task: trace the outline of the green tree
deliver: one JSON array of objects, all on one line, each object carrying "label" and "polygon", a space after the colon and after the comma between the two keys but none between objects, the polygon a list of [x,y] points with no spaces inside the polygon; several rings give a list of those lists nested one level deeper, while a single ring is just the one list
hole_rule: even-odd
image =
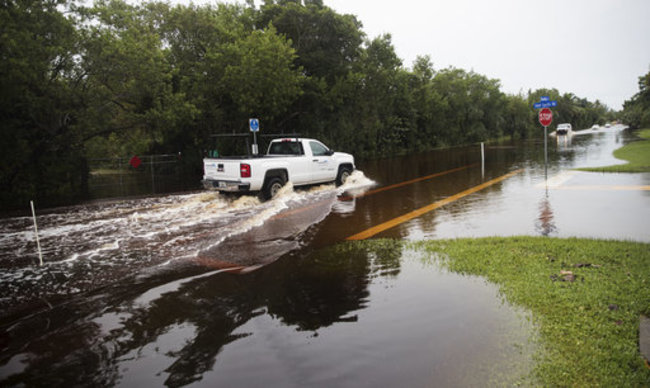
[{"label": "green tree", "polygon": [[3,207],[27,206],[27,199],[35,199],[44,204],[61,203],[65,198],[82,196],[84,188],[85,164],[79,153],[80,145],[79,136],[74,130],[77,109],[81,103],[75,88],[76,57],[78,37],[76,33],[74,20],[65,16],[60,10],[67,7],[66,1],[4,1],[0,7],[0,93],[1,120],[0,138],[0,185],[2,189],[0,200]]},{"label": "green tree", "polygon": [[[302,84],[302,93],[283,117],[279,117],[273,124],[278,131],[298,132],[303,134],[320,138],[334,146],[343,145],[337,141],[340,137],[340,112],[347,109],[349,105],[341,105],[344,101],[353,104],[357,101],[351,98],[355,92],[348,87],[355,84],[356,76],[352,74],[353,68],[359,60],[364,33],[360,30],[361,25],[354,16],[338,14],[318,1],[308,1],[303,5],[298,1],[265,1],[258,14],[257,22],[259,26],[274,26],[281,35],[286,36],[296,50],[295,67],[300,68],[305,78]],[[352,129],[347,123],[343,127]]]},{"label": "green tree", "polygon": [[650,127],[650,72],[638,78],[639,79],[639,92],[630,99],[625,101],[622,115],[623,121],[632,128],[646,128]]},{"label": "green tree", "polygon": [[156,27],[155,19],[150,17],[150,10],[129,5],[121,1],[97,2],[93,8],[86,10],[86,15],[89,21],[84,29],[83,61],[81,65],[85,75],[82,81],[86,90],[86,106],[80,119],[89,151],[89,157],[114,157],[153,152],[160,149],[182,129],[182,125],[195,114],[194,107],[186,101],[183,93],[173,88],[173,70],[168,61],[161,37]]},{"label": "green tree", "polygon": [[533,122],[531,119],[531,106],[526,99],[521,95],[508,95],[506,99],[504,114],[503,133],[512,137],[513,138],[529,138],[534,128]]},{"label": "green tree", "polygon": [[442,111],[439,136],[446,144],[459,144],[477,142],[501,136],[503,128],[503,109],[504,95],[500,90],[499,81],[471,72],[460,69],[450,68],[439,71],[434,78],[434,87],[441,97],[440,107]]}]

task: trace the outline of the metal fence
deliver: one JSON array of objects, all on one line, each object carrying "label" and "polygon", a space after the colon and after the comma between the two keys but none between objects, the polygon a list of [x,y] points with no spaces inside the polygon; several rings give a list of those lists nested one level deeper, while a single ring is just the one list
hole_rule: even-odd
[{"label": "metal fence", "polygon": [[157,194],[161,193],[186,190],[196,185],[194,177],[188,177],[183,173],[182,154],[163,154],[147,155],[125,158],[106,158],[89,160],[90,175],[88,184],[90,198],[95,199],[99,198]]}]

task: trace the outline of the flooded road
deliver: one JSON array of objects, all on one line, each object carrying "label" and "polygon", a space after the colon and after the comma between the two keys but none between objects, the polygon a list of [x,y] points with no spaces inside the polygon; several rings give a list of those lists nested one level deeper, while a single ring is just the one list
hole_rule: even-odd
[{"label": "flooded road", "polygon": [[[359,170],[344,187],[324,186],[295,191],[289,186],[275,199],[261,204],[255,197],[232,198],[204,192],[98,203],[48,211],[37,216],[45,266],[39,267],[31,217],[0,219],[0,327],[0,385],[141,385],[278,386],[465,385],[494,381],[497,386],[514,382],[530,368],[530,336],[535,334],[522,311],[501,302],[496,288],[480,279],[445,272],[427,257],[389,245],[339,255],[335,244],[382,224],[391,225],[372,236],[411,239],[517,235],[572,236],[650,241],[650,174],[607,174],[578,172],[570,169],[618,163],[610,153],[629,139],[621,128],[580,131],[570,138],[549,138],[549,167],[544,169],[543,140],[488,146],[483,167],[478,146],[441,150],[425,154],[358,163]],[[420,209],[417,217],[399,218]],[[484,188],[482,184],[512,174]]]}]

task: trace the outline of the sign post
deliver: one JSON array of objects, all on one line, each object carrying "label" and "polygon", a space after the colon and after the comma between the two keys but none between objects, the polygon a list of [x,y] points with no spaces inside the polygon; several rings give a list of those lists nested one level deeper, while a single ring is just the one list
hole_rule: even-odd
[{"label": "sign post", "polygon": [[541,109],[538,115],[538,118],[541,125],[544,126],[544,142],[545,164],[545,178],[547,175],[547,167],[548,163],[547,150],[547,139],[548,135],[547,132],[547,128],[552,122],[553,116],[552,112],[549,108],[557,106],[557,100],[550,100],[550,96],[541,96],[539,102],[533,104],[534,109]]},{"label": "sign post", "polygon": [[547,154],[547,139],[548,137],[547,132],[547,128],[552,122],[553,116],[552,111],[548,108],[544,108],[539,111],[538,118],[541,125],[544,126],[544,142],[545,164],[545,176],[546,174],[548,161]]},{"label": "sign post", "polygon": [[254,140],[254,142],[252,146],[252,154],[257,156],[258,152],[258,148],[256,136],[256,133],[259,132],[260,125],[259,123],[259,119],[254,118],[250,118],[249,121],[249,127],[251,132],[253,132]]}]

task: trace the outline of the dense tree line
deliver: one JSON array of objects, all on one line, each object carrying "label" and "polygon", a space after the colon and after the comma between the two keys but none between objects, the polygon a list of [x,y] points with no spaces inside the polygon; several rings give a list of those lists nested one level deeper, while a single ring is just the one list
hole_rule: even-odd
[{"label": "dense tree line", "polygon": [[553,90],[538,90],[521,96],[502,93],[498,80],[457,68],[435,69],[429,56],[420,56],[409,69],[396,54],[389,35],[367,38],[357,17],[338,14],[319,0],[267,0],[259,8],[250,0],[241,5],[172,6],[161,1],[134,5],[121,1],[99,0],[89,7],[65,0],[3,0],[0,4],[0,101],[2,124],[0,184],[2,207],[22,206],[31,197],[52,205],[83,198],[87,188],[89,159],[157,153],[182,152],[188,172],[199,175],[203,150],[215,147],[211,134],[247,132],[248,117],[261,118],[263,132],[294,132],[321,139],[332,147],[353,153],[359,158],[371,158],[510,136],[529,137],[538,126],[532,105],[542,94],[558,100],[556,121],[573,123],[574,127],[587,127],[612,113],[603,105]]},{"label": "dense tree line", "polygon": [[648,73],[640,77],[639,78],[639,92],[630,99],[625,101],[623,110],[621,113],[621,119],[633,129],[642,128],[650,128],[650,70]]}]

